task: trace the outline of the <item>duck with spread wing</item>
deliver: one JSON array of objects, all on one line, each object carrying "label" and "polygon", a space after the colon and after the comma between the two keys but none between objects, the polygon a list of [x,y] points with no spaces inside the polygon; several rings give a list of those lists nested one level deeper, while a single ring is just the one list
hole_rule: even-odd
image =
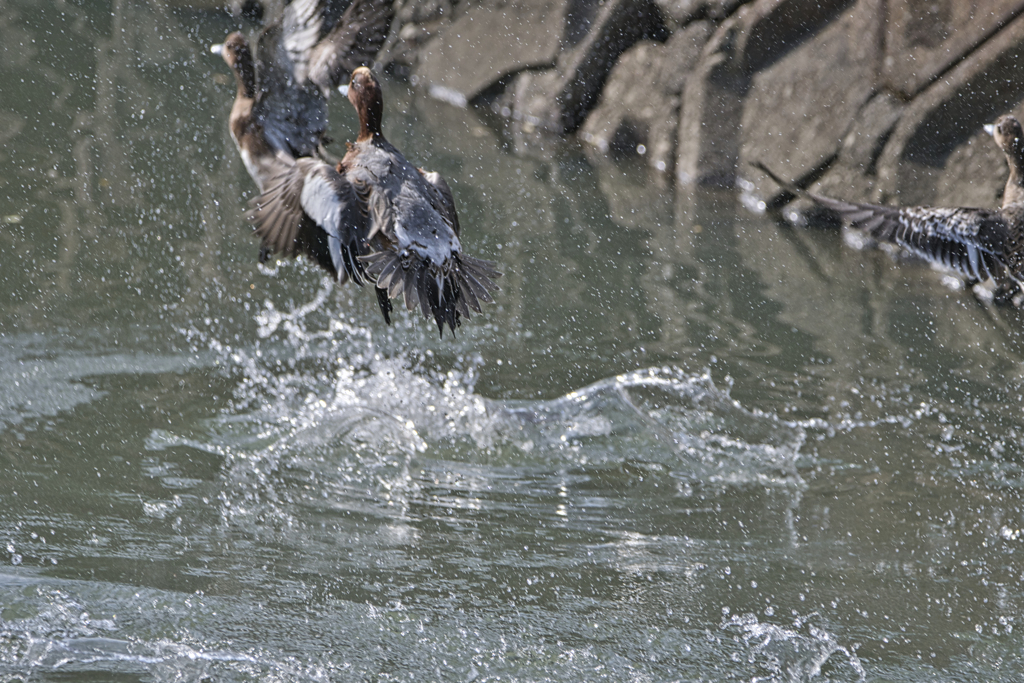
[{"label": "duck with spread wing", "polygon": [[375,285],[382,314],[390,324],[391,299],[402,298],[410,311],[417,307],[436,322],[442,335],[446,324],[452,332],[471,311],[481,312],[480,302],[492,302],[491,292],[498,289],[492,280],[500,276],[493,263],[463,254],[453,194],[441,175],[416,168],[385,137],[382,132],[383,100],[380,84],[369,69],[361,66],[354,71],[346,94],[360,117],[360,134],[336,167],[314,156],[285,167],[266,183],[264,194],[252,200],[249,215],[265,252],[291,256],[306,254],[329,270],[344,272],[357,281],[366,278]]}]

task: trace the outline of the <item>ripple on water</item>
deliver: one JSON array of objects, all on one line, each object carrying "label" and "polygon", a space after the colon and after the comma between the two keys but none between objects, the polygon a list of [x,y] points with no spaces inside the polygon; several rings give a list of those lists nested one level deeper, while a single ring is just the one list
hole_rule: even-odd
[{"label": "ripple on water", "polygon": [[51,417],[103,397],[105,393],[85,383],[84,378],[121,374],[142,374],[179,373],[211,364],[210,352],[195,355],[164,355],[140,352],[130,353],[91,353],[68,347],[52,336],[27,334],[0,335],[0,430],[40,417]]}]

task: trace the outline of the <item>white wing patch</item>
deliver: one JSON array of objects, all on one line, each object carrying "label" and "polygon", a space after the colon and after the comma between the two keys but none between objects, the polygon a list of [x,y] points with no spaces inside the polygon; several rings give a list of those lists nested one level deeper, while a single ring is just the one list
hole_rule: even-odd
[{"label": "white wing patch", "polygon": [[300,202],[305,212],[323,229],[331,236],[338,237],[340,233],[341,214],[345,207],[339,199],[337,189],[324,175],[320,169],[306,176],[300,196]]}]

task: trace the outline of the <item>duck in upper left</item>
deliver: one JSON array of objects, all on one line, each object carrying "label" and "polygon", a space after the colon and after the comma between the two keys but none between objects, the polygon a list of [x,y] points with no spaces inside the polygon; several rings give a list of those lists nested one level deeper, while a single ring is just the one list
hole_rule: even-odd
[{"label": "duck in upper left", "polygon": [[352,70],[370,64],[386,39],[393,16],[390,0],[353,0],[342,13],[345,0],[293,0],[276,20],[266,27],[258,38],[255,55],[241,32],[230,33],[223,44],[211,46],[211,52],[221,55],[234,73],[237,81],[237,95],[229,119],[230,132],[248,171],[262,193],[268,180],[289,167],[299,157],[323,157],[327,136],[327,99],[332,89],[348,81]]}]

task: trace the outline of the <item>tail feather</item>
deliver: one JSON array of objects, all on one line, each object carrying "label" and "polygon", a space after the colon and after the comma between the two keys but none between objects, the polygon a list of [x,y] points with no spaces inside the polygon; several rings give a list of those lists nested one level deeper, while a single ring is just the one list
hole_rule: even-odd
[{"label": "tail feather", "polygon": [[[480,304],[472,288],[467,281],[467,275],[464,271],[460,271],[460,292],[462,295],[460,299],[465,299],[466,304],[476,312],[480,314],[481,310]],[[469,318],[468,310],[466,314]]]},{"label": "tail feather", "polygon": [[414,268],[409,268],[405,270],[404,281],[405,303],[408,311],[413,311],[419,303],[419,294],[416,285],[416,272]]},{"label": "tail feather", "polygon": [[436,322],[442,335],[446,325],[453,333],[461,324],[461,319],[470,317],[472,312],[481,313],[481,302],[493,302],[490,292],[498,290],[491,278],[501,277],[493,262],[457,255],[443,270],[426,259],[403,264],[403,259],[390,249],[359,256],[361,271],[375,286],[382,313],[390,323],[391,299],[403,298],[405,306],[411,312],[418,307],[423,316]]},{"label": "tail feather", "polygon": [[382,314],[386,322],[386,324],[391,325],[391,319],[390,314],[392,311],[392,305],[387,295],[386,291],[380,288],[375,288],[378,304]]}]

